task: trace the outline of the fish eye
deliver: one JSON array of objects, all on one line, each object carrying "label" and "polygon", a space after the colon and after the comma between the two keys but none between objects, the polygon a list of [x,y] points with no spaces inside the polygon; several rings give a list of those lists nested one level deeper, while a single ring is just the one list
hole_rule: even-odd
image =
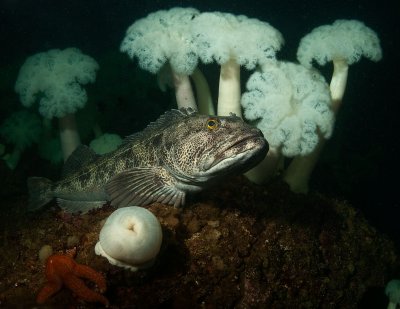
[{"label": "fish eye", "polygon": [[219,126],[219,120],[216,118],[209,118],[206,123],[207,129],[211,131],[217,129]]}]

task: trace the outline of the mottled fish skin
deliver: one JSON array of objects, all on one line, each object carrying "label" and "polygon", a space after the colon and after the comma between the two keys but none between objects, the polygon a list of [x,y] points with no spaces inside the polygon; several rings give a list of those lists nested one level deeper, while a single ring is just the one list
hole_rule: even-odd
[{"label": "mottled fish skin", "polygon": [[102,156],[95,156],[87,146],[80,146],[66,162],[64,177],[59,181],[53,184],[47,179],[35,177],[27,180],[31,196],[31,210],[39,208],[56,197],[61,207],[68,211],[75,212],[79,211],[84,212],[100,206],[109,200],[114,207],[122,207],[130,205],[145,205],[155,201],[179,206],[184,204],[186,193],[196,192],[230,174],[241,173],[253,167],[264,158],[268,150],[268,145],[260,130],[247,124],[240,118],[234,115],[223,117],[201,115],[189,108],[168,111],[144,130],[126,138],[124,142],[117,150]]}]

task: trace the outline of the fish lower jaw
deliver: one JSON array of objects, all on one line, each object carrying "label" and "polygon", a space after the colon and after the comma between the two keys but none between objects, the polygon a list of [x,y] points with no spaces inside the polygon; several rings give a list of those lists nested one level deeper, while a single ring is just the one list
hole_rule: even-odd
[{"label": "fish lower jaw", "polygon": [[248,152],[243,152],[233,156],[225,158],[217,163],[207,170],[203,172],[205,178],[213,178],[230,174],[236,170],[240,170],[246,169],[246,167],[249,163],[254,155]]},{"label": "fish lower jaw", "polygon": [[175,185],[176,189],[181,191],[184,193],[196,193],[202,191],[203,187],[198,185],[199,184],[194,184],[181,182],[177,182]]}]

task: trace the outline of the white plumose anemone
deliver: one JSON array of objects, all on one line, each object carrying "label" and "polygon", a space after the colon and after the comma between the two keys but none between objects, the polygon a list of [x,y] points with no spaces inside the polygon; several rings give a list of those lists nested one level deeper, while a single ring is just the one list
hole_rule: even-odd
[{"label": "white plumose anemone", "polygon": [[337,20],[331,25],[325,25],[318,27],[301,39],[297,53],[297,57],[300,63],[308,68],[311,68],[313,59],[320,65],[324,65],[332,60],[334,68],[330,84],[331,95],[333,102],[333,109],[336,113],[341,106],[346,86],[349,66],[359,61],[361,57],[365,57],[375,62],[381,60],[382,56],[382,51],[378,35],[363,23],[357,20]]},{"label": "white plumose anemone", "polygon": [[99,68],[98,63],[91,57],[82,53],[78,48],[67,48],[63,50],[54,49],[36,54],[28,57],[20,69],[15,86],[15,90],[19,95],[22,104],[26,107],[31,107],[38,100],[39,112],[46,119],[58,118],[60,133],[61,146],[63,154],[64,162],[80,144],[80,138],[75,118],[75,113],[80,109],[84,107],[87,101],[87,94],[82,85],[95,82],[96,77],[96,73]]},{"label": "white plumose anemone", "polygon": [[111,214],[107,219],[100,233],[98,242],[95,247],[96,254],[107,258],[111,264],[134,271],[151,266],[160,250],[162,239],[162,231],[161,226],[157,218],[148,210],[144,208],[135,206],[119,208]]}]

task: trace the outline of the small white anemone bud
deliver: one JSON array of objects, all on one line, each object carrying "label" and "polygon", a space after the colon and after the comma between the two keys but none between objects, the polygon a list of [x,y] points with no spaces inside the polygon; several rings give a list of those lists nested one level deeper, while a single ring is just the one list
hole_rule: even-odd
[{"label": "small white anemone bud", "polygon": [[160,250],[162,239],[162,231],[161,226],[157,218],[148,210],[144,208],[135,206],[119,208],[109,216],[100,232],[99,239],[95,247],[95,253],[108,259],[109,263],[121,267],[134,271],[151,266]]},{"label": "small white anemone bud", "polygon": [[51,246],[49,245],[44,245],[39,251],[38,257],[39,255],[39,260],[43,263],[45,263],[48,257],[52,255],[53,254],[53,250]]}]

